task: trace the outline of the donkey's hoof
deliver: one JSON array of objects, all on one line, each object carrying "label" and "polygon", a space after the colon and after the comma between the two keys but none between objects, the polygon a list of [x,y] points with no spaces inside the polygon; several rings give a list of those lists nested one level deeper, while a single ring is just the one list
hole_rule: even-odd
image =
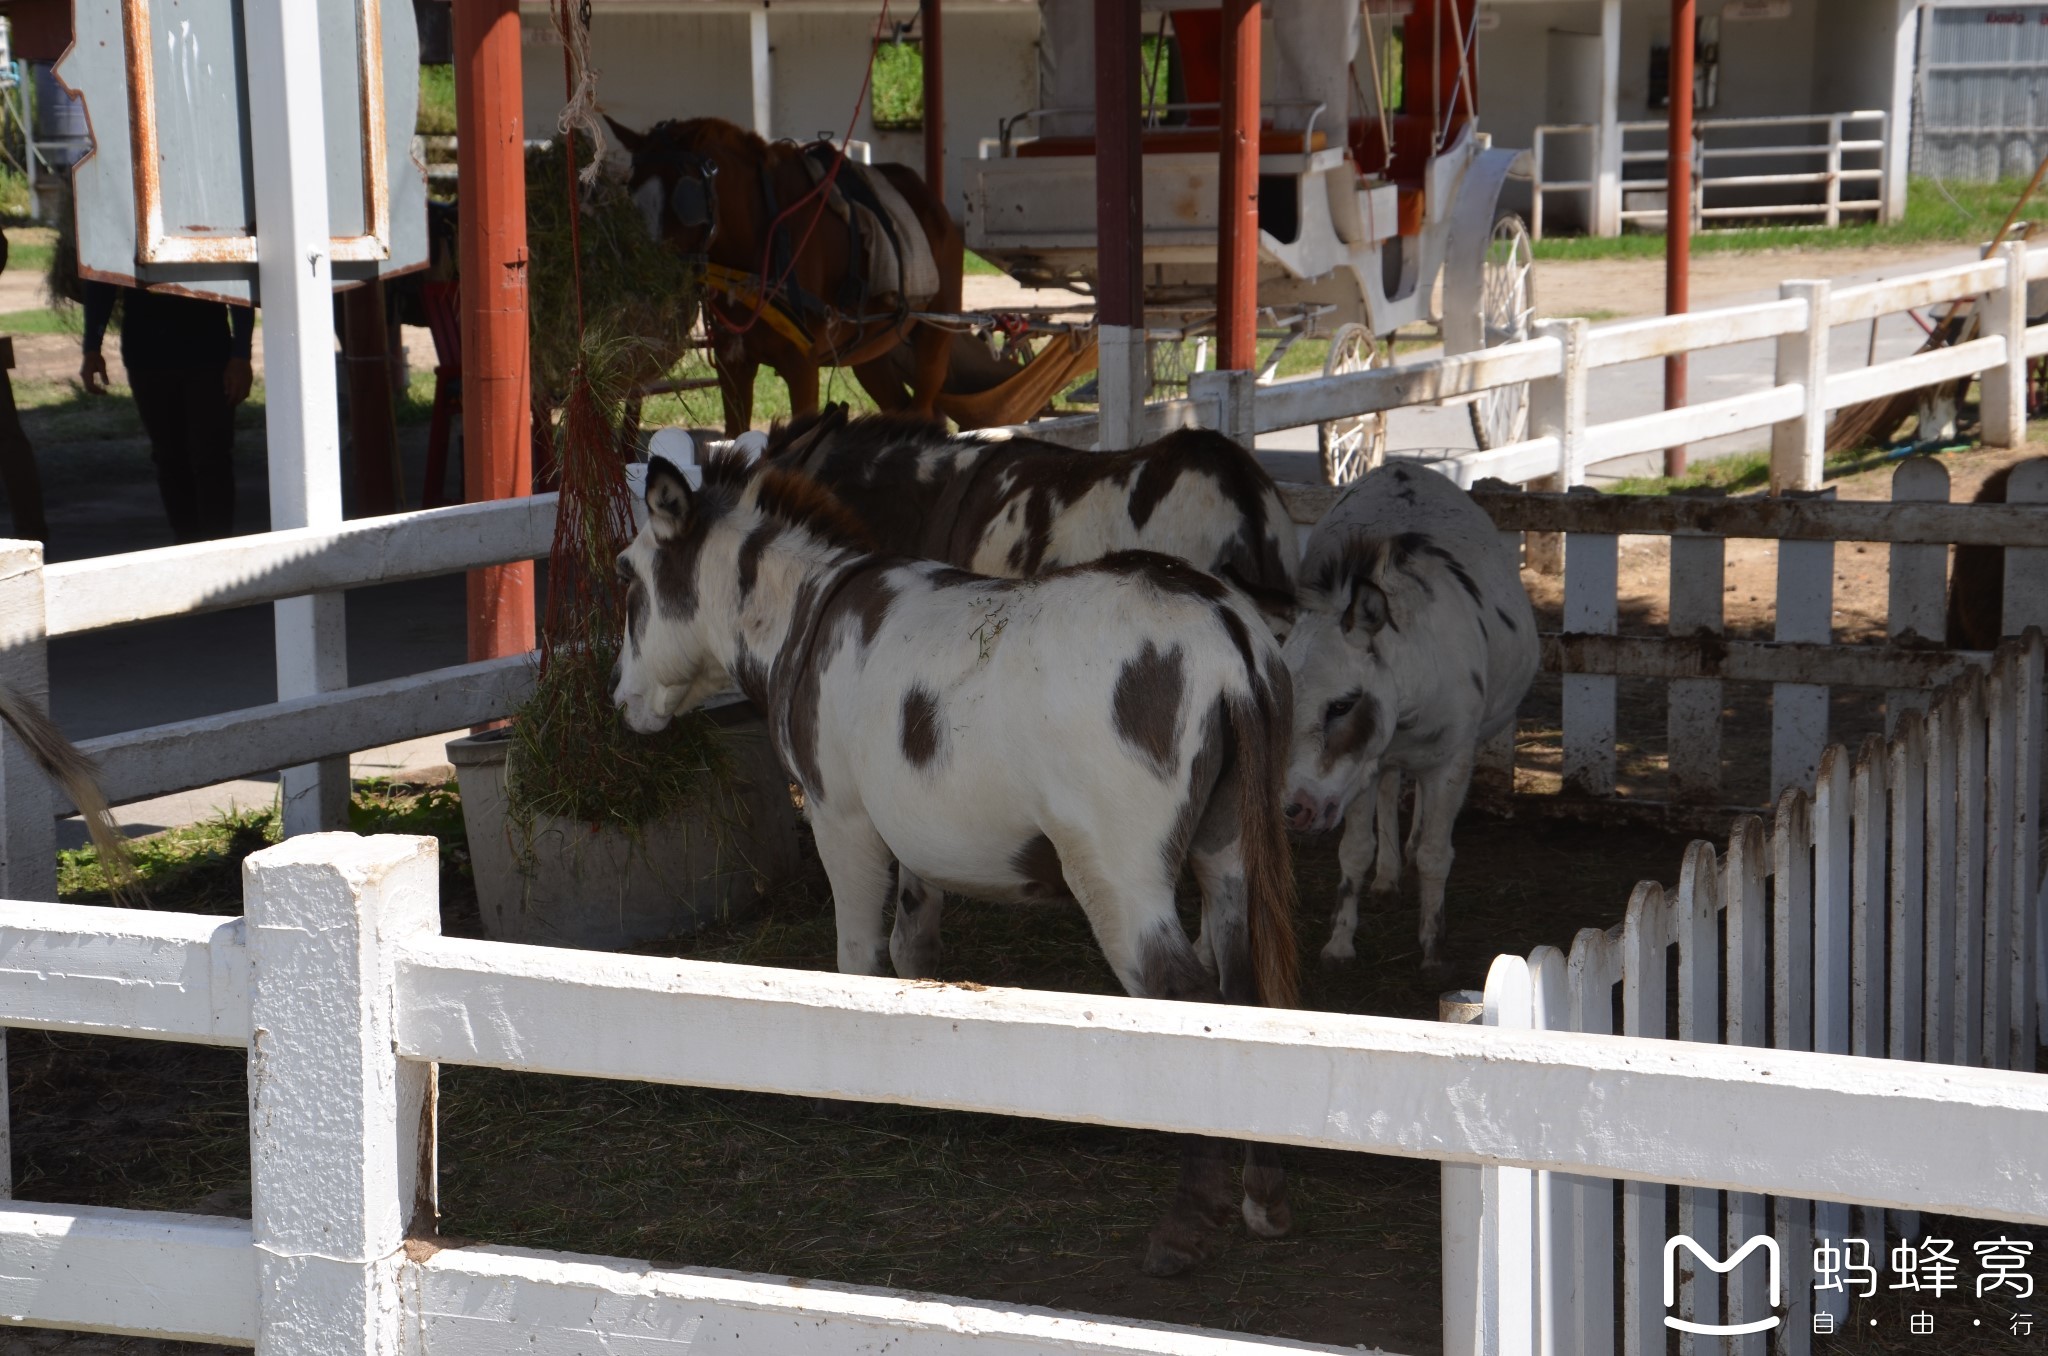
[{"label": "donkey's hoof", "polygon": [[1242,1213],[1247,1226],[1254,1235],[1264,1238],[1278,1238],[1287,1235],[1292,1227],[1291,1208],[1284,1198],[1277,1201],[1270,1207],[1259,1204],[1249,1193],[1242,1200]]},{"label": "donkey's hoof", "polygon": [[1320,952],[1321,963],[1326,967],[1338,967],[1354,960],[1356,955],[1354,943],[1349,940],[1338,942],[1333,940],[1325,945]]},{"label": "donkey's hoof", "polygon": [[1145,1274],[1157,1277],[1177,1276],[1207,1261],[1215,1253],[1215,1234],[1193,1228],[1187,1222],[1169,1221],[1154,1229],[1150,1236],[1141,1268]]}]

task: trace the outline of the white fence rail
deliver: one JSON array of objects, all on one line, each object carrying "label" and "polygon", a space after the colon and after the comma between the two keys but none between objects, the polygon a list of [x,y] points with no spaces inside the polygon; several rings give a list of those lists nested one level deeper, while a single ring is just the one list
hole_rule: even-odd
[{"label": "white fence rail", "polygon": [[1890,1065],[1792,1050],[1742,1050],[1624,1037],[950,986],[446,939],[439,935],[433,841],[309,834],[250,858],[246,920],[0,902],[0,1024],[250,1046],[252,1221],[16,1203],[0,1210],[0,1321],[249,1344],[266,1353],[402,1351],[421,1356],[621,1342],[741,1351],[1139,1351],[1239,1356],[1302,1345],[890,1292],[420,1241],[432,1218],[433,1065],[440,1062],[967,1110],[1431,1158],[1493,1170],[1530,1169],[2048,1224],[2047,1078],[1999,1069]]},{"label": "white fence rail", "polygon": [[[1692,212],[1694,226],[1739,219],[1810,217],[1829,227],[1839,225],[1845,214],[1883,214],[1889,173],[1888,112],[1874,110],[1804,116],[1702,119],[1695,123]],[[1550,197],[1584,198],[1584,226],[1597,230],[1605,146],[1601,124],[1540,124],[1533,131],[1532,235],[1541,240]],[[1631,178],[1626,171],[1631,164],[1666,165],[1667,126],[1662,120],[1617,123],[1622,145],[1613,162],[1621,170],[1612,192],[1665,194],[1669,183],[1661,175]],[[1627,207],[1625,198],[1611,215],[1617,234],[1628,221],[1664,220],[1666,205]],[[1584,173],[1568,179],[1554,169],[1562,146]],[[1789,143],[1776,139],[1789,129],[1818,129],[1812,141]],[[1845,185],[1872,184],[1871,192],[1843,194]],[[1766,168],[1775,162],[1787,163],[1786,169]]]},{"label": "white fence rail", "polygon": [[[1984,442],[2015,447],[2025,442],[2027,360],[2048,353],[2048,324],[2026,325],[2026,284],[2048,277],[2048,248],[2031,250],[2014,241],[1982,261],[1836,290],[1827,281],[1787,281],[1779,301],[1593,326],[1578,318],[1538,322],[1535,338],[1467,354],[1421,359],[1359,372],[1259,386],[1235,373],[1202,373],[1191,378],[1189,399],[1146,408],[1153,428],[1200,422],[1248,442],[1257,434],[1529,384],[1531,405],[1528,439],[1508,447],[1461,454],[1440,466],[1467,488],[1485,476],[1520,483],[1546,479],[1564,489],[1583,483],[1588,468],[1612,459],[1744,432],[1771,430],[1773,492],[1818,490],[1823,482],[1826,429],[1832,412],[1860,402],[1955,380],[1981,380]],[[1589,379],[1599,368],[1767,339],[1778,343],[1775,384],[1763,390],[1671,411],[1595,423],[1587,415]],[[1832,370],[1828,337],[1833,327],[1950,301],[1973,302],[1983,309],[1983,335],[1974,341],[1861,367]],[[1085,446],[1096,434],[1093,419],[1058,422],[1061,439]]]},{"label": "white fence rail", "polygon": [[[2038,631],[2001,649],[1988,677],[1973,671],[1938,693],[1927,713],[1907,712],[1892,739],[1827,751],[1814,793],[1786,792],[1769,827],[1754,815],[1737,820],[1723,856],[1701,841],[1687,851],[1675,895],[1650,882],[1637,887],[1618,928],[1581,930],[1567,955],[1552,947],[1496,961],[1485,992],[1485,1022],[1507,1027],[1608,1033],[1620,986],[1621,1033],[1754,1049],[1811,1050],[1960,1067],[2034,1069],[2048,979],[2040,834],[2044,742],[2044,644]],[[1678,1189],[1679,1230],[1725,1258],[1758,1233],[1774,1233],[1784,1258],[1802,1265],[1816,1243],[1850,1236],[1846,1207],[1783,1193],[1729,1192],[1574,1175],[1496,1173],[1446,1203],[1468,1217],[1446,1223],[1447,1238],[1497,1240],[1494,1270],[1470,1246],[1447,1266],[1447,1282],[1479,1296],[1497,1331],[1533,1332],[1537,1349],[1599,1356],[1612,1351],[1617,1301],[1626,1352],[1663,1352],[1666,1190]],[[1768,1315],[1759,1267],[1723,1284],[1711,1271],[1687,1267],[1677,1314],[1694,1323],[1746,1324]],[[1793,1283],[1774,1350],[1801,1356],[1811,1347],[1813,1289]],[[1881,1265],[1887,1256],[1885,1212],[1865,1212],[1858,1230]],[[1505,1279],[1520,1272],[1533,1277],[1534,1302]],[[1726,1349],[1761,1354],[1760,1332]],[[1823,1295],[1839,1324],[1846,1291]],[[1902,1239],[1918,1226],[1904,1214],[1891,1220]],[[1617,1191],[1624,1205],[1620,1235],[1610,1225]],[[1672,952],[1676,957],[1677,993],[1666,993]]]},{"label": "white fence rail", "polygon": [[[48,690],[47,644],[51,639],[298,596],[433,576],[546,556],[553,532],[556,500],[552,494],[351,521],[338,528],[299,529],[45,565],[39,544],[0,542],[0,680],[39,700]],[[488,721],[513,710],[531,685],[531,664],[524,655],[452,667],[94,739],[81,746],[102,765],[102,788],[114,804],[129,802]],[[53,819],[74,809],[29,763],[10,730],[0,739],[0,886],[18,898],[55,898]]]}]

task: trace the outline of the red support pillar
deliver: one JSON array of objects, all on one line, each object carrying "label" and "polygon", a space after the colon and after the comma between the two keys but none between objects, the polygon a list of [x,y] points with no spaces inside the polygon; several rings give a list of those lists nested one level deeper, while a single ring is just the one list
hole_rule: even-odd
[{"label": "red support pillar", "polygon": [[[1669,104],[1667,178],[1667,249],[1666,314],[1680,314],[1689,310],[1689,260],[1691,235],[1695,0],[1672,0],[1669,58],[1667,63]],[[1665,409],[1678,409],[1687,405],[1687,354],[1680,352],[1665,359]],[[1667,476],[1683,475],[1687,462],[1687,450],[1682,444],[1665,450],[1664,469]]]},{"label": "red support pillar", "polygon": [[1138,414],[1145,392],[1142,271],[1141,47],[1140,0],[1096,0],[1095,17],[1098,278],[1096,303],[1101,366],[1098,376],[1103,450],[1118,450],[1135,445],[1140,432]]},{"label": "red support pillar", "polygon": [[922,61],[924,178],[933,198],[943,205],[946,201],[945,172],[945,120],[941,0],[920,0],[921,54]]},{"label": "red support pillar", "polygon": [[1221,30],[1221,155],[1219,201],[1218,291],[1219,369],[1250,370],[1256,366],[1256,327],[1258,243],[1258,165],[1260,126],[1261,7],[1258,0],[1223,0]]},{"label": "red support pillar", "polygon": [[[465,499],[471,503],[531,494],[527,266],[520,26],[517,0],[461,0],[452,7],[457,80],[458,179]],[[471,571],[469,578],[468,655],[472,661],[531,651],[535,642],[534,573],[529,561]]]}]

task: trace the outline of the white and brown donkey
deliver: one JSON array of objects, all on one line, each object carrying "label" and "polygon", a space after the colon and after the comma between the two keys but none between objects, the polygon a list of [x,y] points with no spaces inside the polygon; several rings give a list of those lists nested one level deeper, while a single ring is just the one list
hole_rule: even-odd
[{"label": "white and brown donkey", "polygon": [[1399,891],[1403,853],[1397,826],[1402,775],[1417,781],[1414,823],[1406,849],[1420,876],[1420,939],[1425,967],[1440,964],[1453,824],[1467,794],[1478,743],[1510,725],[1539,665],[1539,646],[1533,612],[1514,560],[1486,512],[1464,491],[1433,470],[1396,463],[1372,471],[1349,489],[1314,528],[1302,564],[1301,607],[1285,648],[1296,697],[1296,737],[1289,777],[1288,823],[1299,831],[1322,832],[1342,822],[1340,903],[1323,957],[1330,962],[1353,958],[1359,893],[1372,870],[1375,900],[1391,901]]},{"label": "white and brown donkey", "polygon": [[[1279,649],[1251,603],[1208,576],[1167,557],[1134,551],[1028,580],[998,580],[870,552],[866,531],[829,493],[803,476],[722,453],[703,467],[698,487],[665,460],[649,464],[646,523],[617,563],[628,589],[628,628],[615,695],[630,728],[648,733],[733,683],[764,713],[777,751],[801,788],[833,896],[842,972],[928,976],[934,943],[921,890],[899,889],[899,876],[994,902],[1076,899],[1119,981],[1135,996],[1285,1005],[1294,1001],[1293,880],[1280,799],[1290,731],[1290,685]],[[1175,1200],[1149,1241],[1146,1270],[1171,1275],[1205,1257],[1233,1208],[1222,1145],[1191,1140]],[[1277,1237],[1290,1224],[1282,1174],[1272,1149],[1248,1145],[1242,1214],[1254,1232]],[[1175,885],[1192,862],[1217,974],[1199,961],[1175,914]],[[894,932],[885,943],[884,916],[895,904]]]}]

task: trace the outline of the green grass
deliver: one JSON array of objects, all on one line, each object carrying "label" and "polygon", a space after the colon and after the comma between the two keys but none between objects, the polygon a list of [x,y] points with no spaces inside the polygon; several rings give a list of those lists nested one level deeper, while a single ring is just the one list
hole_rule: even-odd
[{"label": "green grass", "polygon": [[[1697,463],[1680,477],[1653,476],[1624,478],[1601,487],[1607,493],[1627,495],[1663,495],[1714,488],[1734,495],[1762,489],[1769,485],[1769,453],[1759,452],[1717,458]],[[1828,455],[1823,478],[1831,481],[1865,472],[1896,459],[1892,449],[1881,447]]]},{"label": "green grass", "polygon": [[[1909,183],[1907,209],[1902,221],[1887,224],[1861,223],[1831,228],[1797,225],[1777,225],[1696,233],[1691,240],[1694,254],[1775,250],[1841,249],[1940,244],[1981,244],[1988,240],[2025,187],[2024,180],[2006,180],[1993,183],[1942,183],[1916,177]],[[1536,258],[1550,260],[1586,260],[1664,257],[1666,239],[1662,234],[1628,233],[1615,237],[1552,236],[1534,244]],[[2048,221],[2048,195],[2038,195],[2023,213],[2023,220]]]},{"label": "green grass", "polygon": [[967,276],[1003,276],[1003,270],[994,264],[971,251],[965,252],[963,273]]},{"label": "green grass", "polygon": [[419,103],[416,121],[416,135],[452,135],[456,133],[455,78],[453,65],[421,65]]},{"label": "green grass", "polygon": [[22,335],[49,334],[80,335],[83,331],[83,313],[75,308],[63,310],[44,308],[0,314],[0,334]]},{"label": "green grass", "polygon": [[25,241],[17,238],[18,232],[10,230],[9,243],[8,268],[22,271],[42,273],[49,269],[53,256],[53,246],[45,241],[29,240]]}]

